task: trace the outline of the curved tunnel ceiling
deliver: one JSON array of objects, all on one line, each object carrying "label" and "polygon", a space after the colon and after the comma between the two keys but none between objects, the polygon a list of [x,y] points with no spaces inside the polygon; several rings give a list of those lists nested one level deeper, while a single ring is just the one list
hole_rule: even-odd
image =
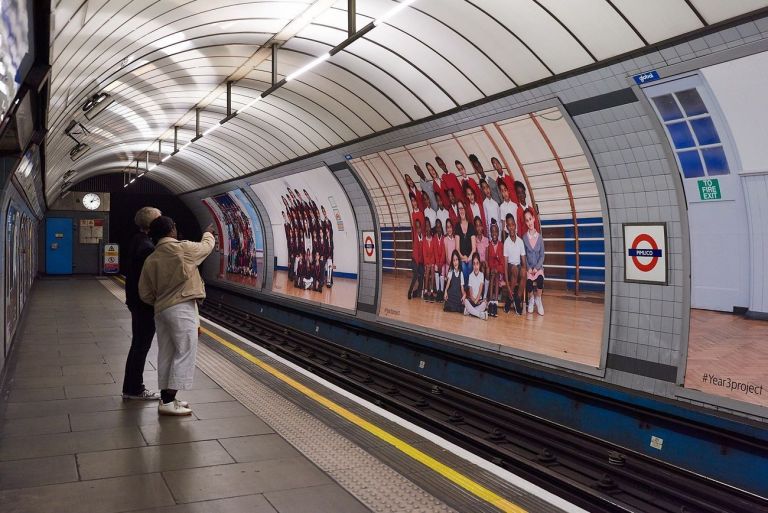
[{"label": "curved tunnel ceiling", "polygon": [[[591,64],[767,6],[768,0],[516,0],[418,0],[310,71],[298,77],[160,165],[152,165],[173,151],[173,126],[178,126],[179,148],[195,137],[195,109],[199,108],[201,133],[226,117],[226,81],[232,81],[232,110],[238,110],[271,86],[271,44],[281,44],[276,65],[281,79],[347,39],[347,0],[62,0],[54,3],[51,42],[52,76],[47,147],[46,197],[53,199],[71,182],[140,165],[143,170],[148,152],[152,177],[178,193],[210,185],[386,129],[436,114],[507,90]],[[395,0],[357,0],[357,28],[361,28],[398,6]],[[81,108],[88,98],[103,91],[110,95],[107,108],[89,120]],[[90,147],[73,163],[69,155],[76,142],[66,132],[74,121],[83,125],[69,131],[76,140]]]}]

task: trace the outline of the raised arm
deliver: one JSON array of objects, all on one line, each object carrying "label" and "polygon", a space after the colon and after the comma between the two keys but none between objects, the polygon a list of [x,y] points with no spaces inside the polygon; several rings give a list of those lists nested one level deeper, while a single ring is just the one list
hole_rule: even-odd
[{"label": "raised arm", "polygon": [[213,250],[215,246],[215,239],[212,233],[206,230],[200,242],[185,241],[182,243],[185,257],[194,262],[194,265],[200,265],[208,256]]}]

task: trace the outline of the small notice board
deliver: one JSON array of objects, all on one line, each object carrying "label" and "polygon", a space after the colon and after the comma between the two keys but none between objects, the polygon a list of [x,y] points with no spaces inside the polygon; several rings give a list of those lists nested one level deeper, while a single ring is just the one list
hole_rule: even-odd
[{"label": "small notice board", "polygon": [[80,219],[79,224],[79,240],[80,244],[98,244],[103,239],[104,225],[104,219]]},{"label": "small notice board", "polygon": [[119,244],[107,243],[104,247],[104,261],[103,270],[105,274],[114,274],[119,272]]}]

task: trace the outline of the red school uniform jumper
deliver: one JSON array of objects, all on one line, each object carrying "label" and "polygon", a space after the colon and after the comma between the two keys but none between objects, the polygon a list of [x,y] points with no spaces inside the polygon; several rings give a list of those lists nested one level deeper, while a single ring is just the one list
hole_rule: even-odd
[{"label": "red school uniform jumper", "polygon": [[443,182],[443,189],[453,189],[454,193],[454,197],[459,201],[463,202],[465,198],[459,181],[457,177],[452,172],[447,172],[440,176]]},{"label": "red school uniform jumper", "polygon": [[422,242],[423,261],[424,265],[435,265],[434,243],[435,237],[429,238],[425,237]]}]

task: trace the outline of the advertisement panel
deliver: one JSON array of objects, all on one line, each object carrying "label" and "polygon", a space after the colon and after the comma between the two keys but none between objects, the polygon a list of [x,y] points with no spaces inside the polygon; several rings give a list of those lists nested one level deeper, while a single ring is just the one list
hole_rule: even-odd
[{"label": "advertisement panel", "polygon": [[356,304],[358,280],[359,241],[353,210],[343,189],[333,174],[325,166],[289,176],[251,185],[252,189],[267,210],[270,220],[273,237],[276,266],[272,288],[274,292],[341,308],[353,310]]},{"label": "advertisement panel", "polygon": [[261,221],[252,204],[243,191],[239,189],[202,200],[216,221],[219,238],[217,250],[219,254],[220,264],[219,278],[251,287],[261,288],[262,284],[262,272],[264,261],[264,245]]},{"label": "advertisement panel", "polygon": [[[694,400],[719,404],[727,402],[727,408],[742,409],[747,404],[768,407],[768,286],[766,229],[768,218],[765,200],[768,195],[768,174],[765,163],[768,152],[762,114],[768,106],[768,100],[751,86],[768,73],[768,51],[703,68],[698,73],[670,78],[644,89],[673,153],[685,194],[690,252],[690,318],[687,354],[671,354],[663,332],[660,340],[662,363],[675,363],[679,358],[685,359],[684,394],[694,390]],[[663,309],[664,320],[683,319],[685,311]]]},{"label": "advertisement panel", "polygon": [[420,328],[427,332],[471,343],[478,341],[488,348],[507,352],[510,348],[599,368],[602,351],[604,310],[605,262],[602,203],[592,170],[575,134],[557,107],[352,159],[351,163],[370,190],[379,216],[383,277],[380,316],[395,323]]}]

